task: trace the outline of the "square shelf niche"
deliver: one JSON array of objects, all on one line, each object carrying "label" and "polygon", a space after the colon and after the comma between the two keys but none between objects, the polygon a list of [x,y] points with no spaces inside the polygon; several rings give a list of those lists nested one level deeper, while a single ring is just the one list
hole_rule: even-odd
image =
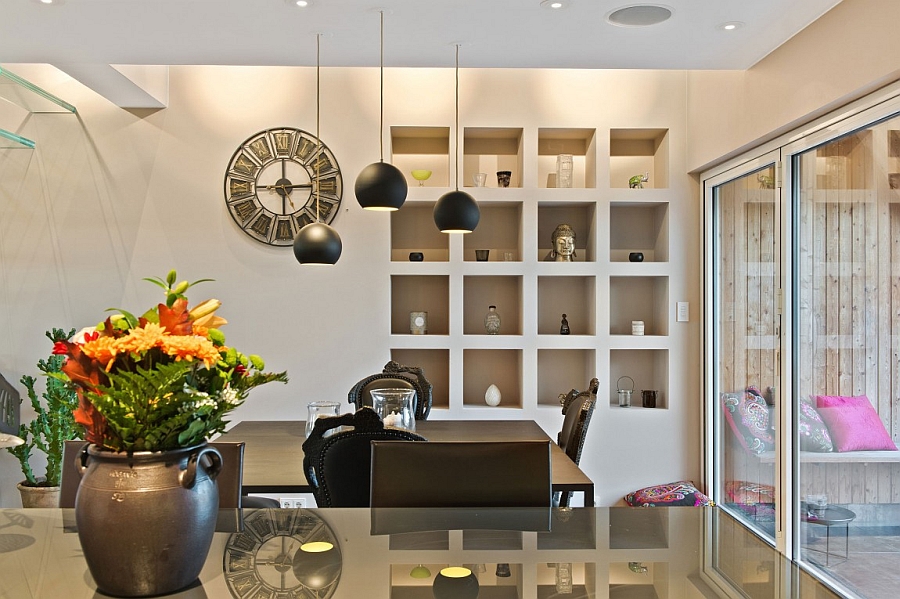
[{"label": "square shelf niche", "polygon": [[564,591],[557,589],[559,572],[555,561],[536,564],[537,599],[559,599],[563,597],[570,599],[594,599],[596,595],[596,563],[571,562],[561,564],[567,567],[571,585],[570,589]]},{"label": "square shelf niche", "polygon": [[433,127],[393,126],[391,130],[391,163],[405,175],[410,188],[418,187],[420,182],[412,177],[411,171],[416,170],[430,170],[433,174],[425,181],[423,186],[445,188],[450,186],[450,158],[449,149],[450,127]]},{"label": "square shelf niche", "polygon": [[410,335],[410,311],[427,311],[427,335],[449,335],[449,277],[442,275],[391,275],[391,335]]},{"label": "square shelf niche", "polygon": [[432,409],[449,409],[449,351],[445,349],[391,349],[391,359],[403,365],[422,367],[424,376],[432,385]]},{"label": "square shelf niche", "polygon": [[409,261],[409,253],[414,252],[422,252],[425,261],[449,261],[449,235],[439,231],[433,222],[433,215],[434,203],[415,203],[407,201],[401,209],[390,213],[391,238],[391,261]]},{"label": "square shelf niche", "polygon": [[539,349],[537,354],[538,370],[538,404],[555,407],[561,409],[559,401],[559,394],[565,394],[574,388],[580,391],[587,391],[590,379],[596,376],[596,354],[595,350],[579,349]]},{"label": "square shelf niche", "polygon": [[664,336],[668,334],[668,276],[612,276],[609,283],[610,323],[609,335],[632,335],[632,321],[644,321],[645,336]]},{"label": "square shelf niche", "polygon": [[486,173],[486,187],[498,187],[497,171],[511,171],[510,187],[522,187],[523,156],[522,149],[522,140],[523,130],[519,128],[501,128],[465,127],[463,137],[463,158],[461,187],[474,187],[473,174]]},{"label": "square shelf niche", "polygon": [[596,188],[596,161],[597,157],[595,129],[570,128],[540,128],[538,132],[538,188],[557,188],[557,156],[561,154],[571,154],[573,158],[572,188]]},{"label": "square shelf niche", "polygon": [[668,203],[631,203],[613,202],[610,206],[610,262],[629,262],[629,254],[633,252],[642,252],[645,262],[667,262],[669,258]]},{"label": "square shelf niche", "polygon": [[537,330],[539,335],[560,335],[562,315],[566,313],[571,335],[595,335],[596,278],[592,276],[539,276],[538,281],[538,317]]},{"label": "square shelf niche", "polygon": [[611,188],[629,188],[629,180],[632,176],[649,174],[649,180],[643,183],[643,188],[668,188],[668,164],[669,160],[668,139],[668,129],[610,129],[610,155],[609,184]]},{"label": "square shelf niche", "polygon": [[596,262],[596,204],[592,202],[539,202],[538,209],[537,243],[538,249],[537,261],[543,261],[552,248],[552,234],[559,224],[569,224],[575,231],[575,241],[576,249],[575,262]]},{"label": "square shelf niche", "polygon": [[488,407],[483,398],[490,384],[496,385],[501,393],[501,402],[497,408],[522,408],[522,351],[517,349],[465,349],[463,353],[463,404],[467,407]]},{"label": "square shelf niche", "polygon": [[[656,409],[664,409],[668,407],[668,350],[662,349],[620,349],[610,351],[610,365],[609,376],[610,383],[609,398],[610,406],[616,409],[627,410],[642,410],[641,390],[657,390]],[[618,400],[617,385],[621,384],[623,389],[629,388],[632,384],[626,379],[618,380],[626,375],[634,380],[634,389],[631,399],[631,408],[618,408]],[[600,396],[602,390],[597,393]]]},{"label": "square shelf niche", "polygon": [[632,561],[623,563],[609,563],[609,599],[664,599],[669,597],[668,589],[669,567],[667,562]]},{"label": "square shelf niche", "polygon": [[[471,233],[463,236],[465,261],[476,261],[475,250],[489,249],[489,262],[504,261],[508,258],[512,261],[521,261],[522,215],[522,202],[479,202],[480,214],[479,226]],[[449,236],[438,231],[437,235]],[[437,230],[432,224],[432,229]]]},{"label": "square shelf niche", "polygon": [[465,276],[463,280],[464,290],[463,335],[485,335],[484,318],[491,304],[495,306],[501,320],[500,335],[522,335],[521,305],[522,301],[522,276]]}]

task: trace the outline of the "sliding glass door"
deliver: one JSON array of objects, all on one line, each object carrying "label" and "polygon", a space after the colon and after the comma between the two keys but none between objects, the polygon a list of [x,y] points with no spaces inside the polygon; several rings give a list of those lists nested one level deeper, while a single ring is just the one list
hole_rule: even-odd
[{"label": "sliding glass door", "polygon": [[719,502],[759,534],[775,543],[776,519],[776,446],[780,381],[781,314],[779,308],[781,281],[781,233],[780,196],[773,156],[760,160],[741,172],[730,172],[708,183],[708,214],[711,218],[711,251],[707,253],[707,269],[713,273],[707,293],[712,312],[712,324],[708,341],[708,381],[712,385],[715,406],[709,418],[715,432],[711,440],[714,450],[715,494]]},{"label": "sliding glass door", "polygon": [[797,153],[793,158],[796,253],[795,363],[793,379],[798,457],[794,472],[799,504],[797,545],[802,559],[850,588],[862,589],[862,596],[876,596],[864,590],[882,586],[894,596],[900,579],[896,574],[900,534],[900,452],[895,451],[900,421],[900,147],[900,119],[896,116]]}]

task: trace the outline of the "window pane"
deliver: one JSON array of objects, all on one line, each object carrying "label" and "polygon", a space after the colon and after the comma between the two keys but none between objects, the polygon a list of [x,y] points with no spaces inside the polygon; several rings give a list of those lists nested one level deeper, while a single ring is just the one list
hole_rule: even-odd
[{"label": "window pane", "polygon": [[774,459],[780,323],[776,307],[776,295],[780,279],[779,223],[773,167],[768,167],[716,187],[714,193],[715,235],[715,341],[717,354],[715,380],[718,402],[717,421],[720,426],[720,446],[717,450],[719,495],[725,505],[732,507],[736,515],[762,535],[774,541],[775,523],[775,476]]},{"label": "window pane", "polygon": [[900,455],[895,446],[898,435],[900,300],[900,140],[900,119],[894,119],[840,138],[795,157],[795,185],[797,252],[795,294],[797,299],[794,398],[799,466],[795,471],[800,507],[798,538],[802,558],[869,596],[878,596],[880,575],[893,595],[896,591],[897,535],[900,530]]}]

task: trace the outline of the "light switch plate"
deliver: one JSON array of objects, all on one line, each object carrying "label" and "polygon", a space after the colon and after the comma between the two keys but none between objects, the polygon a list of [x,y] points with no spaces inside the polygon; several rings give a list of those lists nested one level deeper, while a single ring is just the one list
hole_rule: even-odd
[{"label": "light switch plate", "polygon": [[676,322],[689,322],[689,302],[676,302]]}]

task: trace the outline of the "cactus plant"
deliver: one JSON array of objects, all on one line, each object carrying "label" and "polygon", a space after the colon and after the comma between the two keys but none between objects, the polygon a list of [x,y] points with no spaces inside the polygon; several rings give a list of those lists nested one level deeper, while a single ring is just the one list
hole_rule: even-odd
[{"label": "cactus plant", "polygon": [[[66,440],[79,438],[83,429],[75,422],[73,412],[78,406],[78,401],[74,386],[51,376],[46,376],[46,390],[42,393],[43,403],[35,390],[36,378],[26,375],[19,380],[26,388],[35,416],[30,422],[21,424],[18,434],[26,443],[6,450],[18,458],[25,480],[21,483],[25,486],[58,487],[60,482],[64,444]],[[37,368],[44,374],[59,373],[66,356],[52,355],[47,359],[38,360]],[[40,477],[35,475],[30,461],[34,449],[46,454],[46,467],[44,476]],[[55,328],[45,334],[53,343],[64,340],[68,341],[75,333],[75,328],[67,332]]]}]

